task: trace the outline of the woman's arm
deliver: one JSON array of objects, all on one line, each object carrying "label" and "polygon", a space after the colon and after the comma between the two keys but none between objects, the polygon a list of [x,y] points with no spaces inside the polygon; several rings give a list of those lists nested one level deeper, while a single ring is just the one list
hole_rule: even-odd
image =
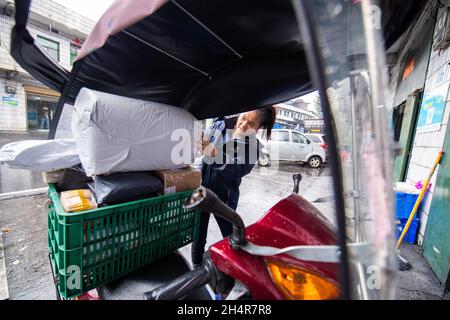
[{"label": "woman's arm", "polygon": [[203,134],[202,135],[202,151],[203,155],[211,157],[215,157],[216,156],[218,152],[216,146],[212,143],[210,141],[208,137]]},{"label": "woman's arm", "polygon": [[221,149],[223,145],[223,141],[224,137],[222,135],[224,131],[225,127],[225,122],[222,120],[216,120],[207,131],[206,134],[202,134],[202,147],[203,155],[211,157],[214,157],[219,154]]}]

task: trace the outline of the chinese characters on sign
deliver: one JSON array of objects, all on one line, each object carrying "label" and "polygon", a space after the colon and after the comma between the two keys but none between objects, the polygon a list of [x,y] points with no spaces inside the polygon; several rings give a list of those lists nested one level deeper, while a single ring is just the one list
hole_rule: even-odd
[{"label": "chinese characters on sign", "polygon": [[3,96],[0,101],[0,105],[7,106],[17,106],[18,104],[18,100],[16,98],[5,96]]}]

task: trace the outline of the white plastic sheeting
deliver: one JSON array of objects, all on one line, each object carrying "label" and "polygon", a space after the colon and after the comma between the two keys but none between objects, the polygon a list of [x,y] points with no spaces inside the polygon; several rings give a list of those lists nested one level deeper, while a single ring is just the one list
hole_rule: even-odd
[{"label": "white plastic sheeting", "polygon": [[158,103],[128,98],[83,88],[79,93],[75,102],[72,123],[72,133],[77,145],[81,162],[88,176],[92,176],[114,172],[159,170],[164,169],[177,169],[193,163],[198,153],[196,146],[200,145],[201,133],[200,123],[187,111],[183,109]]},{"label": "white plastic sheeting", "polygon": [[51,171],[70,167],[79,164],[80,162],[76,145],[74,139],[58,139],[54,140],[27,140],[14,142],[4,145],[0,150],[0,162],[4,163],[13,168],[24,169],[35,171]]},{"label": "white plastic sheeting", "polygon": [[55,139],[73,139],[71,125],[73,113],[73,105],[68,104],[64,104],[61,115],[58,122],[56,131],[55,135]]}]

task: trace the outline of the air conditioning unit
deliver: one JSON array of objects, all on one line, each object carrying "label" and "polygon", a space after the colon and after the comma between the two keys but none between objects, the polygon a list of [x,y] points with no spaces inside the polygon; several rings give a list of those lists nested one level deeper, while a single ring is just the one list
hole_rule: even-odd
[{"label": "air conditioning unit", "polygon": [[5,89],[4,89],[7,94],[11,94],[14,95],[16,92],[16,88],[12,86],[5,86]]},{"label": "air conditioning unit", "polygon": [[435,30],[433,37],[433,50],[435,51],[442,50],[448,47],[450,43],[450,7],[447,7],[439,9]]},{"label": "air conditioning unit", "polygon": [[2,9],[2,13],[7,16],[12,17],[14,15],[15,11],[15,7],[14,3],[10,2],[6,2],[3,7]]}]

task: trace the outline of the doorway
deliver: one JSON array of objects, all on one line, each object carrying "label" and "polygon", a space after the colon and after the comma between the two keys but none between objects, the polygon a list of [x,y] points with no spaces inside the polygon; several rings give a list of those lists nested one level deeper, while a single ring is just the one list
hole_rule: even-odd
[{"label": "doorway", "polygon": [[392,116],[394,136],[395,141],[397,142],[402,151],[401,154],[396,157],[394,165],[394,177],[395,181],[405,181],[406,175],[408,168],[415,131],[417,121],[417,117],[422,95],[422,90],[418,89],[409,95],[406,101],[394,108]]},{"label": "doorway", "polygon": [[47,131],[50,129],[52,121],[54,118],[55,113],[58,100],[56,97],[52,97],[43,95],[31,94],[27,94],[26,100],[27,106],[27,124],[28,130],[43,130]]}]

